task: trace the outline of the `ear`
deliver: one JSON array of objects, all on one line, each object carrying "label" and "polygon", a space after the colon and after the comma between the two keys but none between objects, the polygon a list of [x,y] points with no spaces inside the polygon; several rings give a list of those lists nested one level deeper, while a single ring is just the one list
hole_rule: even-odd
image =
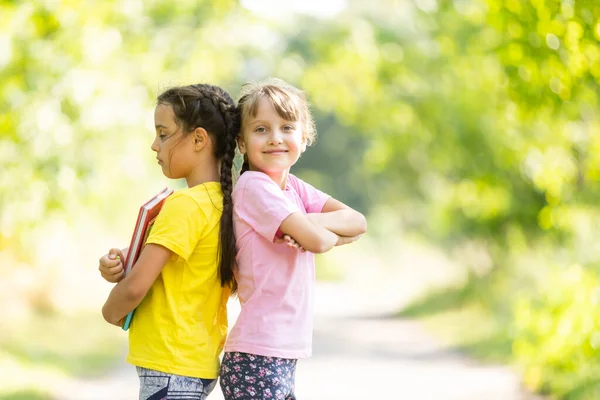
[{"label": "ear", "polygon": [[197,128],[196,128],[192,134],[192,138],[194,145],[194,149],[195,151],[199,151],[203,149],[209,142],[210,138],[207,131],[203,128],[199,127]]},{"label": "ear", "polygon": [[305,152],[307,147],[307,138],[304,136],[303,136],[301,144],[301,153]]},{"label": "ear", "polygon": [[239,135],[236,140],[237,140],[239,150],[242,155],[246,154],[246,150],[245,143],[241,135]]}]

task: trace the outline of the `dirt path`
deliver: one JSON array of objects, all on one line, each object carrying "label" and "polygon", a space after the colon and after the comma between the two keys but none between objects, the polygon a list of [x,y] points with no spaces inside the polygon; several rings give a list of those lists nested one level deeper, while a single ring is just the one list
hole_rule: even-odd
[{"label": "dirt path", "polygon": [[[529,400],[535,398],[522,392],[518,377],[508,367],[482,365],[443,346],[415,321],[387,317],[416,295],[432,285],[445,284],[454,279],[460,279],[460,271],[427,248],[419,249],[414,246],[394,248],[393,260],[374,260],[369,251],[359,251],[355,254],[370,254],[366,258],[351,254],[341,263],[347,267],[347,279],[342,284],[318,284],[317,291],[313,357],[298,363],[296,392],[300,400],[398,399],[421,400]],[[138,380],[133,367],[122,362],[112,375],[99,380],[88,381],[74,380],[62,385],[56,393],[56,400],[129,400],[137,398]],[[238,305],[233,301],[230,308],[231,324],[237,315]],[[222,394],[218,388],[211,395],[211,400],[223,400]],[[372,265],[388,265],[383,269],[376,270]]]},{"label": "dirt path", "polygon": [[[345,302],[339,287],[321,286],[318,291],[320,310],[315,320],[314,356],[299,363],[297,374],[297,396],[304,400],[361,399],[510,400],[522,400],[530,398],[522,393],[517,375],[505,367],[481,365],[441,345],[416,322],[378,316],[362,316],[343,311],[339,304]],[[62,400],[129,400],[137,398],[138,381],[133,367],[123,363],[111,375],[99,380],[74,380],[61,388],[56,398]],[[221,400],[222,396],[218,387],[210,397],[214,400]],[[328,301],[331,305],[338,304],[338,309],[324,306]]]}]

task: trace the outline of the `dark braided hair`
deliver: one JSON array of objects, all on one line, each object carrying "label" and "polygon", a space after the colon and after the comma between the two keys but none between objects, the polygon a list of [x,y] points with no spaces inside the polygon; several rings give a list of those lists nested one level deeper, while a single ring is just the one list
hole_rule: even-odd
[{"label": "dark braided hair", "polygon": [[249,163],[248,158],[246,154],[244,154],[243,158],[243,162],[240,171],[240,175],[249,170]]},{"label": "dark braided hair", "polygon": [[181,124],[183,133],[187,134],[199,127],[205,128],[213,140],[215,157],[221,161],[220,176],[221,187],[223,194],[223,206],[220,224],[218,260],[219,264],[219,274],[222,286],[230,286],[233,294],[237,291],[237,287],[233,273],[235,262],[235,238],[233,226],[233,209],[232,198],[233,178],[232,173],[236,144],[236,138],[240,129],[240,115],[239,111],[230,95],[220,87],[206,84],[193,85],[170,88],[157,97],[157,104],[169,104],[173,109],[177,123]]}]

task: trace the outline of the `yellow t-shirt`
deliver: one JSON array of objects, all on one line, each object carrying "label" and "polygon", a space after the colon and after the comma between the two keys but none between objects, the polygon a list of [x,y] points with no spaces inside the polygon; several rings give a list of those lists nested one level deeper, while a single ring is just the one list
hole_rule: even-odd
[{"label": "yellow t-shirt", "polygon": [[220,219],[222,212],[222,195],[220,183],[209,182],[178,191],[167,198],[146,242],[162,245],[172,251],[173,255],[167,263],[136,310],[129,331],[129,353],[126,361],[134,365],[173,374],[208,379],[217,378],[219,371],[219,358],[227,333],[227,323],[226,304],[231,290],[221,287],[217,261]]}]

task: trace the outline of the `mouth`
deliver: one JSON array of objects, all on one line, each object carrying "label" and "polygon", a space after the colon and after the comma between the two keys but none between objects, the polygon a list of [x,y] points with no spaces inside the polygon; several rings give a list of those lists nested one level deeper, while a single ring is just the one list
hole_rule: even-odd
[{"label": "mouth", "polygon": [[161,162],[163,161],[157,158],[158,164],[161,165],[162,165],[163,162]]},{"label": "mouth", "polygon": [[263,152],[263,153],[271,155],[280,155],[284,154],[288,152],[287,150],[270,150]]}]

